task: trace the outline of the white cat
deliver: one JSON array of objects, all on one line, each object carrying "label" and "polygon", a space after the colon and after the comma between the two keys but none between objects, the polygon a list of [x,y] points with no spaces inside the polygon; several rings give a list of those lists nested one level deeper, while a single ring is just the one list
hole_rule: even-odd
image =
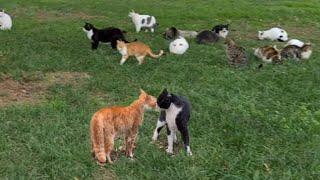
[{"label": "white cat", "polygon": [[131,17],[136,29],[136,32],[140,32],[141,28],[146,28],[146,32],[149,28],[151,31],[152,32],[154,32],[155,28],[157,25],[156,20],[154,16],[146,15],[141,15],[137,13],[136,13],[132,10],[133,11],[129,13],[129,17]]},{"label": "white cat", "polygon": [[269,39],[273,41],[274,40],[282,41],[283,42],[288,40],[288,35],[286,31],[282,29],[276,27],[265,31],[258,31],[258,37],[260,40]]},{"label": "white cat", "polygon": [[4,10],[3,10],[1,11],[0,12],[0,30],[10,30],[12,26],[12,21],[10,16],[4,12]]},{"label": "white cat", "polygon": [[292,39],[290,40],[289,40],[287,44],[286,45],[286,46],[291,45],[295,45],[299,47],[302,47],[304,44],[305,43],[297,39]]},{"label": "white cat", "polygon": [[180,37],[176,39],[170,43],[169,47],[169,51],[174,54],[180,54],[180,55],[185,53],[189,47],[189,45],[185,38],[181,37]]}]

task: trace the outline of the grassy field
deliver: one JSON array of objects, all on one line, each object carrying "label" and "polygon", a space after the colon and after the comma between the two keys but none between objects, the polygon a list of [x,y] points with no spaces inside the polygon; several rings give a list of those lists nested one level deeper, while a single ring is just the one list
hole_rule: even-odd
[{"label": "grassy field", "polygon": [[[161,0],[138,1],[58,0],[0,0],[0,5],[13,17],[14,25],[11,31],[0,31],[0,67],[1,79],[0,108],[0,179],[190,179],[320,179],[320,65],[319,54],[320,2],[316,0],[288,0],[274,1],[251,0],[225,1],[221,0],[209,1],[183,0],[175,1]],[[150,144],[152,135],[158,116],[158,112],[146,112],[144,123],[140,129],[137,147],[134,160],[130,160],[123,155],[119,156],[114,165],[98,166],[90,155],[89,124],[92,114],[100,108],[109,105],[128,105],[137,97],[140,87],[156,97],[164,87],[175,93],[186,96],[190,99],[192,106],[192,113],[190,125],[192,157],[188,157],[180,144],[175,146],[176,155],[168,156],[165,151],[166,137],[163,131],[158,144]],[[88,40],[81,28],[85,22],[90,22],[99,27],[115,26],[127,30],[127,39],[132,40],[136,38],[150,45],[156,53],[161,49],[167,51],[169,42],[163,39],[161,35],[165,28],[175,26],[182,29],[195,30],[211,29],[216,24],[227,23],[231,25],[230,36],[247,49],[250,55],[250,67],[241,70],[228,67],[223,42],[213,45],[197,45],[194,40],[190,40],[190,49],[182,56],[168,54],[158,60],[148,58],[146,64],[138,67],[136,59],[131,59],[121,67],[119,63],[121,54],[104,45],[100,46],[97,51],[92,51]],[[266,65],[260,69],[256,68],[261,62],[252,55],[252,48],[269,44],[276,44],[281,48],[283,43],[264,41],[257,41],[256,35],[258,30],[269,28],[273,26],[280,26],[287,30],[289,37],[313,42],[314,46],[314,53],[308,61],[301,63],[287,61],[282,65]],[[156,16],[160,25],[155,34],[142,32],[137,34],[128,16],[130,9]],[[11,86],[11,91],[4,91]],[[55,77],[62,74],[60,78]]]}]

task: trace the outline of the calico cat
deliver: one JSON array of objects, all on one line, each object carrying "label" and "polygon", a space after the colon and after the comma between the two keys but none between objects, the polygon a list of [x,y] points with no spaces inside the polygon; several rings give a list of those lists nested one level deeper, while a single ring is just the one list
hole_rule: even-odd
[{"label": "calico cat", "polygon": [[301,47],[294,45],[289,45],[282,49],[281,53],[281,57],[287,59],[294,59],[298,60],[305,59],[309,59],[312,53],[312,48],[311,43],[306,43]]},{"label": "calico cat", "polygon": [[231,39],[227,38],[225,42],[226,46],[226,53],[228,60],[229,65],[232,66],[238,67],[247,65],[248,63],[248,57],[246,52],[244,48],[235,44],[235,42]]},{"label": "calico cat", "polygon": [[12,20],[10,16],[11,15],[9,15],[4,12],[4,10],[1,10],[0,13],[0,30],[11,30],[12,24]]},{"label": "calico cat", "polygon": [[255,56],[262,59],[262,61],[266,62],[267,63],[275,63],[275,64],[283,62],[281,60],[280,51],[275,47],[277,46],[263,46],[265,47],[257,48],[254,51]]},{"label": "calico cat", "polygon": [[86,33],[89,40],[92,40],[92,49],[94,50],[98,48],[99,42],[107,43],[110,42],[113,49],[117,48],[116,47],[117,40],[122,40],[126,42],[129,42],[127,41],[126,41],[123,33],[127,33],[117,28],[111,27],[102,29],[98,29],[94,27],[95,26],[89,23],[85,23],[84,28],[83,26],[83,31]]},{"label": "calico cat", "polygon": [[169,27],[171,28],[167,28],[163,35],[165,39],[176,39],[180,37],[189,38],[195,38],[198,34],[198,32],[194,31],[192,31],[180,30],[174,27]]},{"label": "calico cat", "polygon": [[156,141],[162,128],[166,125],[167,129],[168,147],[166,151],[171,154],[173,153],[173,142],[177,140],[176,134],[178,131],[181,133],[184,144],[186,150],[188,155],[192,155],[192,153],[189,144],[189,137],[188,124],[190,117],[190,112],[191,110],[190,103],[183,97],[172,94],[167,91],[167,89],[164,89],[157,99],[157,104],[161,111],[160,116],[158,120],[157,125],[152,138],[153,141]]},{"label": "calico cat", "polygon": [[157,104],[156,98],[146,93],[142,90],[141,91],[138,99],[136,100],[130,105],[126,107],[118,106],[108,107],[101,109],[95,113],[92,117],[90,125],[90,129],[92,148],[92,155],[97,159],[100,164],[104,164],[107,160],[111,164],[113,163],[110,156],[114,146],[114,138],[123,134],[125,137],[125,149],[126,155],[132,158],[133,156],[133,151],[138,132],[138,128],[142,125],[144,113],[145,109],[152,108],[156,108]]},{"label": "calico cat", "polygon": [[140,66],[144,61],[145,56],[150,56],[154,58],[158,58],[163,54],[163,50],[160,50],[160,53],[157,55],[153,54],[153,53],[149,46],[141,42],[135,41],[137,42],[126,43],[123,41],[118,40],[117,43],[117,48],[120,53],[122,56],[120,63],[121,66],[129,57],[130,56],[135,56],[139,63]]},{"label": "calico cat", "polygon": [[201,44],[202,43],[214,43],[218,41],[220,37],[225,38],[226,38],[229,32],[229,24],[223,25],[222,24],[214,26],[212,30],[211,31],[207,30],[201,32],[197,35],[196,40],[197,38],[197,43]]}]

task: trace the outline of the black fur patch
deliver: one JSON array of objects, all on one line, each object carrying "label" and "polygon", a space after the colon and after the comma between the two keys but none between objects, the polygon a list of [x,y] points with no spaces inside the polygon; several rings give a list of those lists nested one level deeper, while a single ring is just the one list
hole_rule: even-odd
[{"label": "black fur patch", "polygon": [[123,36],[123,31],[118,28],[111,27],[102,29],[98,29],[94,27],[95,26],[89,23],[85,23],[84,28],[84,29],[88,31],[92,30],[93,31],[92,40],[92,49],[97,49],[99,44],[99,42],[111,42],[111,47],[114,49],[116,49],[116,41],[118,40],[122,40],[126,42],[127,42],[124,35]]},{"label": "black fur patch", "polygon": [[152,17],[150,16],[148,17],[147,18],[147,24],[150,24],[151,22]]},{"label": "black fur patch", "polygon": [[145,19],[142,19],[141,23],[144,24],[145,23]]},{"label": "black fur patch", "polygon": [[212,31],[216,32],[217,33],[218,33],[224,29],[229,30],[229,24],[224,25],[222,24],[218,25],[217,25],[213,27]]}]

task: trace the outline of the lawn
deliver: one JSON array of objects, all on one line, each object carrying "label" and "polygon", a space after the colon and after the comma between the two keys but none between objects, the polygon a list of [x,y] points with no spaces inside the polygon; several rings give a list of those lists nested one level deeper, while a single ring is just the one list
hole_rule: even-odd
[{"label": "lawn", "polygon": [[[320,2],[316,0],[280,0],[198,1],[194,0],[162,1],[151,0],[145,1],[132,0],[128,1],[94,0],[0,0],[0,5],[12,16],[14,25],[12,31],[0,31],[0,179],[213,179],[320,179],[320,62],[319,57],[320,33]],[[164,130],[156,144],[151,143],[151,137],[157,121],[158,112],[152,111],[146,113],[140,131],[134,160],[127,159],[123,154],[118,155],[114,165],[99,166],[92,158],[90,153],[89,124],[92,114],[100,108],[109,105],[127,105],[137,98],[140,87],[156,97],[165,86],[171,92],[188,97],[192,105],[192,113],[190,123],[192,157],[187,156],[180,141],[175,147],[175,155],[171,156],[165,153],[166,137]],[[247,68],[237,69],[228,67],[223,41],[213,45],[199,45],[193,40],[189,38],[190,48],[183,56],[168,54],[168,42],[161,36],[166,27],[175,26],[182,29],[195,30],[211,29],[215,24],[229,23],[231,30],[229,34],[238,44],[245,47],[250,56],[250,64]],[[127,31],[127,39],[132,40],[137,39],[146,43],[157,53],[162,48],[167,54],[159,59],[146,58],[147,62],[139,67],[134,57],[120,67],[120,54],[106,45],[100,45],[97,51],[92,51],[89,41],[81,28],[85,22],[90,22],[99,27],[115,26]],[[264,65],[262,69],[257,68],[261,62],[253,56],[252,48],[270,44],[277,44],[280,49],[284,43],[257,40],[257,31],[267,29],[273,26],[280,26],[287,30],[289,37],[312,42],[314,46],[314,51],[310,59],[304,62],[287,61],[280,65]],[[159,26],[155,33],[135,32],[127,13],[133,9],[138,12],[156,16]]]}]

